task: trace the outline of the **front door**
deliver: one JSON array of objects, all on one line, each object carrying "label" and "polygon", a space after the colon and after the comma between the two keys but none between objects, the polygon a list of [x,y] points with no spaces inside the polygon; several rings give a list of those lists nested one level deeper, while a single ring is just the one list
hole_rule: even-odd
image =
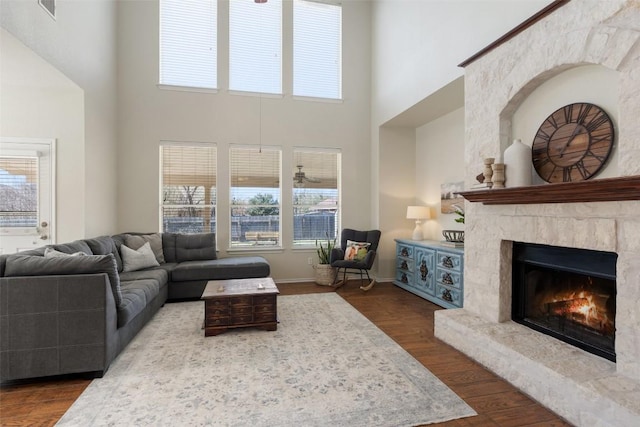
[{"label": "front door", "polygon": [[53,243],[55,227],[54,217],[55,161],[55,139],[0,138],[0,254],[12,253],[34,248]]}]

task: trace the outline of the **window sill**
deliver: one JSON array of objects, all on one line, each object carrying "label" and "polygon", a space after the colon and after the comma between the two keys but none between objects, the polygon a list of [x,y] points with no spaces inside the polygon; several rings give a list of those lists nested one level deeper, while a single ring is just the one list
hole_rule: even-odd
[{"label": "window sill", "polygon": [[163,90],[178,91],[185,92],[208,93],[218,93],[218,89],[214,88],[197,87],[183,86],[171,85],[161,84],[157,84],[157,88]]},{"label": "window sill", "polygon": [[227,253],[240,253],[261,252],[265,252],[280,253],[284,252],[284,248],[281,246],[266,246],[254,245],[256,246],[238,247],[233,247],[226,250]]}]

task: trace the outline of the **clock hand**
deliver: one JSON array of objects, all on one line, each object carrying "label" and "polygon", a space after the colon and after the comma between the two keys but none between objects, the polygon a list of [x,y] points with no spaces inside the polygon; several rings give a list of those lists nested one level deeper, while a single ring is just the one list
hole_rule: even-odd
[{"label": "clock hand", "polygon": [[572,141],[578,134],[582,133],[582,126],[578,125],[574,128],[574,129],[568,140],[560,152],[560,153],[559,157],[563,157],[563,155],[565,151]]}]

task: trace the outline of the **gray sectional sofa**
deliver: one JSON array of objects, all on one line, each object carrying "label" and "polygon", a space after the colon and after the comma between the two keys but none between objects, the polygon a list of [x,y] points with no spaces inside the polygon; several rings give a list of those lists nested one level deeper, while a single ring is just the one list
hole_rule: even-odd
[{"label": "gray sectional sofa", "polygon": [[88,373],[101,377],[115,358],[168,300],[199,299],[208,280],[265,277],[270,275],[270,266],[263,257],[234,257],[217,259],[214,234],[125,233],[113,236],[105,236],[0,256],[0,382],[19,379],[75,373]]}]

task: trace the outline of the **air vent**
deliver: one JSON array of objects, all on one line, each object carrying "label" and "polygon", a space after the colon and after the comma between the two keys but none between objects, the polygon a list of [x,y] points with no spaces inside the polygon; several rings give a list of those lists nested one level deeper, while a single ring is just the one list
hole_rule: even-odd
[{"label": "air vent", "polygon": [[48,12],[51,17],[55,19],[56,15],[55,10],[56,12],[56,0],[38,0],[39,4]]}]

